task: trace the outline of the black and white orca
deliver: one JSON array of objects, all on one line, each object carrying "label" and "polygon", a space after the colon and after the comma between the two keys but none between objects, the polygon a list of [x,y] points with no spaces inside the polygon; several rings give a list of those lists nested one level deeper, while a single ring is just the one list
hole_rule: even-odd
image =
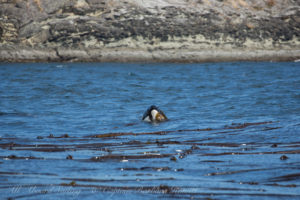
[{"label": "black and white orca", "polygon": [[148,122],[160,122],[168,120],[168,119],[164,113],[157,107],[154,105],[153,105],[149,107],[144,114],[142,120]]}]

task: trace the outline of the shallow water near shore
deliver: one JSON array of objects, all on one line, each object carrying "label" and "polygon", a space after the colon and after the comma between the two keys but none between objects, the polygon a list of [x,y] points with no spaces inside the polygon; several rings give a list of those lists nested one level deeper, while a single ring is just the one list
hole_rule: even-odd
[{"label": "shallow water near shore", "polygon": [[[25,199],[199,199],[300,199],[300,64],[291,62],[281,63],[240,62],[236,63],[166,64],[74,63],[38,63],[0,64],[0,182],[0,198]],[[152,124],[141,121],[144,111],[152,104],[159,106],[170,120],[159,124]]]}]

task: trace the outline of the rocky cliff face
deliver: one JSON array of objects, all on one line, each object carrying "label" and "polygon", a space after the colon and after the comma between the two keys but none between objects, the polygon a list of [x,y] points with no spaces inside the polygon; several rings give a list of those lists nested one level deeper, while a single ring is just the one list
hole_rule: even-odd
[{"label": "rocky cliff face", "polygon": [[196,61],[240,60],[266,60],[270,59],[287,60],[300,59],[300,1],[296,0],[50,0],[0,0],[0,61]]}]

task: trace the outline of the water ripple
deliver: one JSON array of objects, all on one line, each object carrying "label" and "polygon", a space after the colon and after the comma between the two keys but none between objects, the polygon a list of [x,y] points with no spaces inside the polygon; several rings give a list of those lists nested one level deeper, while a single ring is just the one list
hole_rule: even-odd
[{"label": "water ripple", "polygon": [[[159,198],[198,199],[212,198],[223,199],[299,199],[300,139],[300,104],[299,100],[300,76],[299,63],[240,63],[166,64],[71,63],[40,63],[0,64],[0,70],[0,160],[0,199],[38,198],[53,199],[111,198],[118,199],[155,199]],[[171,120],[160,124],[152,124],[140,121],[144,111],[152,104],[159,106]]]}]

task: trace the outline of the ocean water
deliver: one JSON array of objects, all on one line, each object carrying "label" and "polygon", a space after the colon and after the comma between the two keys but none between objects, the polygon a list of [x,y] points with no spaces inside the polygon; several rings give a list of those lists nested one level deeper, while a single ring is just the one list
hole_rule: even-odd
[{"label": "ocean water", "polygon": [[[229,63],[174,64],[66,63],[0,63],[0,198],[25,199],[190,199],[197,198],[224,199],[300,199],[300,64],[291,62],[282,63],[258,62],[237,62]],[[140,119],[150,105],[157,105],[168,117],[169,121],[158,124],[145,123]]]}]

